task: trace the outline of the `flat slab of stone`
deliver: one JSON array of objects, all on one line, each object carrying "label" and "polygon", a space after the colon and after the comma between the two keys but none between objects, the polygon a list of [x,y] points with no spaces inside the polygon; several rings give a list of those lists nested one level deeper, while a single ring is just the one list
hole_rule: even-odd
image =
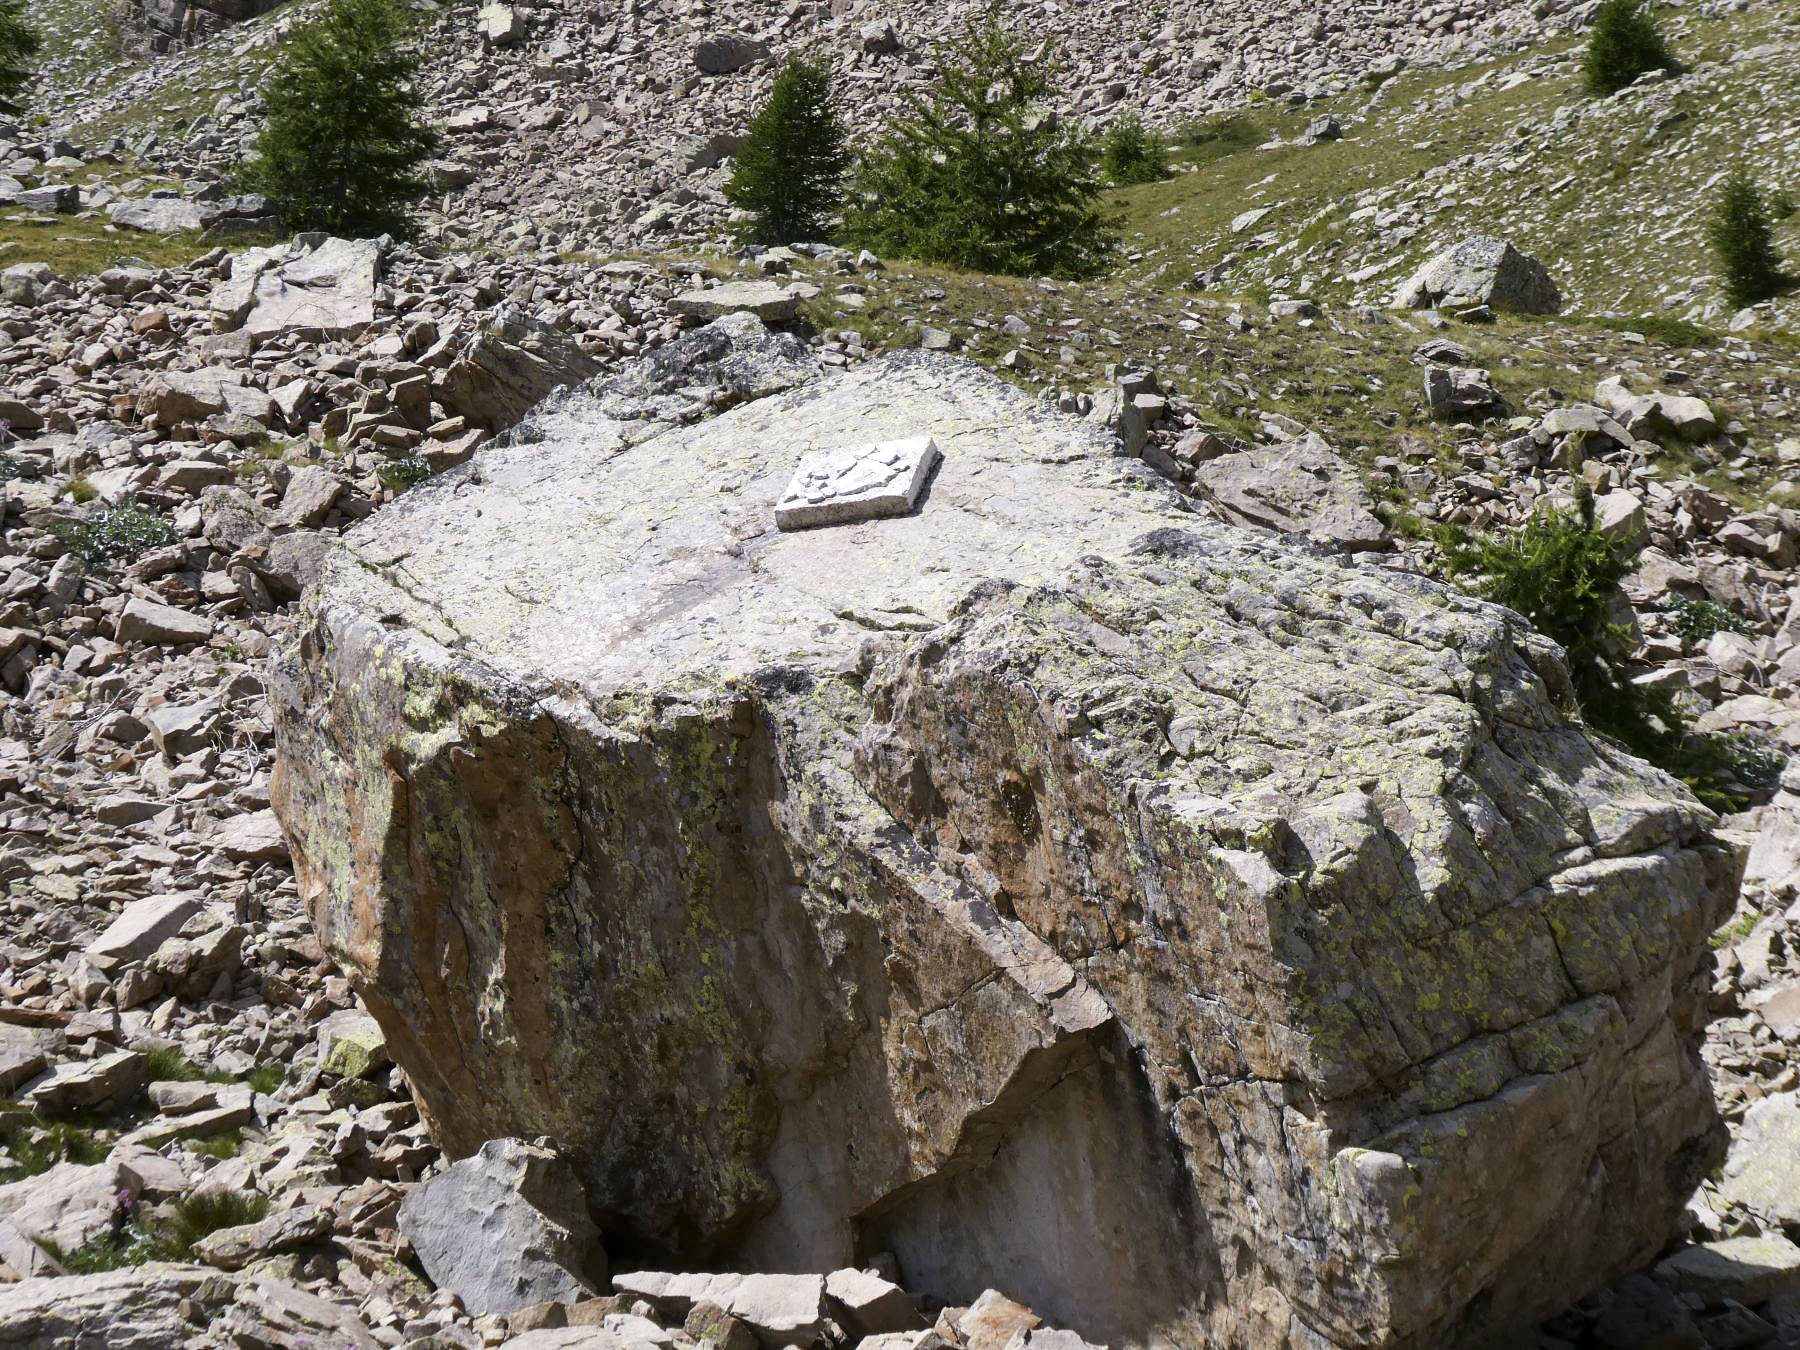
[{"label": "flat slab of stone", "polygon": [[376,284],[383,252],[379,241],[326,238],[313,249],[296,252],[287,246],[248,250],[234,258],[231,276],[217,285],[209,300],[218,332],[242,330],[261,336],[299,330],[336,338],[360,331],[373,321]]},{"label": "flat slab of stone", "polygon": [[1656,1264],[1654,1276],[1681,1292],[1697,1294],[1712,1303],[1728,1298],[1747,1304],[1756,1304],[1776,1295],[1800,1293],[1800,1248],[1779,1233],[1734,1237],[1684,1248]]},{"label": "flat slab of stone", "polygon": [[671,312],[712,320],[737,312],[748,312],[767,322],[784,322],[795,317],[802,295],[790,287],[767,281],[726,282],[711,288],[698,289],[673,297],[667,304]]},{"label": "flat slab of stone", "polygon": [[817,452],[803,459],[775,509],[776,524],[783,531],[905,515],[912,510],[941,453],[929,435]]},{"label": "flat slab of stone", "polygon": [[107,969],[149,956],[168,938],[177,935],[188,920],[200,911],[203,901],[197,896],[182,893],[148,897],[130,902],[87,949],[87,956]]},{"label": "flat slab of stone", "polygon": [[1764,1097],[1751,1105],[1732,1144],[1719,1187],[1723,1201],[1754,1214],[1769,1229],[1800,1226],[1800,1093],[1788,1092]]},{"label": "flat slab of stone", "polygon": [[199,210],[194,203],[178,198],[146,198],[115,203],[109,207],[110,221],[116,226],[148,233],[173,234],[200,230],[204,224]]}]

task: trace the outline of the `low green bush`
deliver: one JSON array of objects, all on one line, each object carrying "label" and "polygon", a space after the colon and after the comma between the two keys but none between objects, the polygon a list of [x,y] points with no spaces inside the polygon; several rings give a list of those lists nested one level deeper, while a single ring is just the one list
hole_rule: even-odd
[{"label": "low green bush", "polygon": [[420,457],[406,457],[384,462],[376,470],[377,479],[387,490],[399,493],[431,477],[431,467]]},{"label": "low green bush", "polygon": [[134,502],[128,500],[114,506],[102,505],[90,510],[78,521],[55,526],[53,531],[70,551],[91,567],[98,569],[132,562],[151,550],[180,542],[181,535],[166,518],[138,508]]},{"label": "low green bush", "polygon": [[[1765,746],[1744,739],[1694,734],[1669,693],[1634,683],[1625,664],[1631,649],[1630,631],[1610,618],[1621,598],[1620,582],[1634,569],[1633,542],[1604,536],[1595,526],[1593,495],[1580,484],[1572,508],[1541,510],[1512,533],[1476,538],[1455,527],[1440,527],[1436,534],[1446,573],[1477,595],[1513,609],[1562,646],[1581,714],[1587,725],[1686,782],[1702,800],[1716,809],[1733,810],[1772,788],[1785,759]],[[1692,621],[1701,626],[1718,618],[1703,610]]]},{"label": "low green bush", "polygon": [[1678,597],[1671,602],[1669,609],[1676,634],[1689,646],[1703,644],[1720,631],[1743,633],[1749,631],[1746,622],[1731,611],[1709,600],[1694,600]]}]

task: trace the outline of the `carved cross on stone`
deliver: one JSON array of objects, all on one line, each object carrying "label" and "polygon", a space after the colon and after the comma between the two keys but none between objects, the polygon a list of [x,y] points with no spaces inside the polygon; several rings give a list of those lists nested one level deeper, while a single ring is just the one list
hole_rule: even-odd
[{"label": "carved cross on stone", "polygon": [[903,515],[911,511],[940,454],[930,435],[815,452],[804,457],[776,507],[776,526],[784,531]]}]

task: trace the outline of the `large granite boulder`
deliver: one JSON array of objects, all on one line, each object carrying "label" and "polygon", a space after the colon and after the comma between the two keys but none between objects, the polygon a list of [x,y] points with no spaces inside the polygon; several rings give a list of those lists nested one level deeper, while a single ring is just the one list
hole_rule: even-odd
[{"label": "large granite boulder", "polygon": [[[569,1148],[609,1247],[708,1269],[820,1270],[893,1251],[906,1285],[961,1304],[1001,1285],[1052,1321],[1117,1345],[1517,1345],[1520,1328],[1659,1250],[1694,1179],[1720,1156],[1718,1124],[1693,1040],[1704,1015],[1706,935],[1727,915],[1741,862],[1681,785],[1582,731],[1560,653],[1510,614],[1418,577],[1345,563],[1264,533],[1198,521],[1176,489],[1078,423],[952,357],[907,352],[680,427],[599,415],[605,398],[572,398],[352,532],[308,605],[277,679],[278,809],[320,939],[353,976],[444,1147],[461,1156],[495,1136],[552,1134]],[[772,512],[800,459],[820,449],[928,435],[943,459],[911,515],[782,534]]]},{"label": "large granite boulder", "polygon": [[1460,308],[1481,306],[1518,313],[1558,313],[1562,303],[1560,290],[1544,264],[1514,248],[1509,242],[1482,235],[1460,241],[1431,258],[1395,292],[1390,302],[1394,308]]}]

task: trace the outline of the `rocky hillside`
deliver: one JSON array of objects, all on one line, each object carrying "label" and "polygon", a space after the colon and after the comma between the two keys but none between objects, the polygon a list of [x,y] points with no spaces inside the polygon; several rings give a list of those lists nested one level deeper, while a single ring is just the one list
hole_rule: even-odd
[{"label": "rocky hillside", "polygon": [[[1091,283],[987,277],[812,245],[738,256],[719,245],[728,157],[780,54],[807,45],[829,54],[862,134],[920,84],[965,5],[513,5],[428,10],[429,91],[448,138],[425,228],[412,243],[280,237],[265,205],[220,182],[256,125],[255,85],[303,2],[149,62],[113,5],[37,0],[52,62],[30,117],[0,132],[0,1345],[1079,1348],[1085,1345],[1768,1347],[1800,1339],[1800,895],[1800,401],[1792,293],[1740,315],[1721,303],[1697,238],[1709,184],[1736,159],[1796,187],[1796,14],[1782,3],[1665,6],[1683,73],[1592,102],[1574,81],[1586,6],[1043,6],[1020,16],[1062,48],[1078,113],[1142,112],[1179,141],[1171,180],[1112,193],[1129,257]],[[1690,788],[1581,726],[1555,646],[1444,580],[1441,525],[1506,531],[1582,486],[1635,561],[1622,602],[1636,682],[1673,693],[1712,752]],[[1563,313],[1509,314],[1481,259],[1537,259]],[[1444,245],[1496,237],[1460,252],[1451,293],[1399,294]],[[798,462],[872,440],[899,463]],[[836,523],[784,530],[791,497]],[[866,493],[912,514],[846,520]]]}]

